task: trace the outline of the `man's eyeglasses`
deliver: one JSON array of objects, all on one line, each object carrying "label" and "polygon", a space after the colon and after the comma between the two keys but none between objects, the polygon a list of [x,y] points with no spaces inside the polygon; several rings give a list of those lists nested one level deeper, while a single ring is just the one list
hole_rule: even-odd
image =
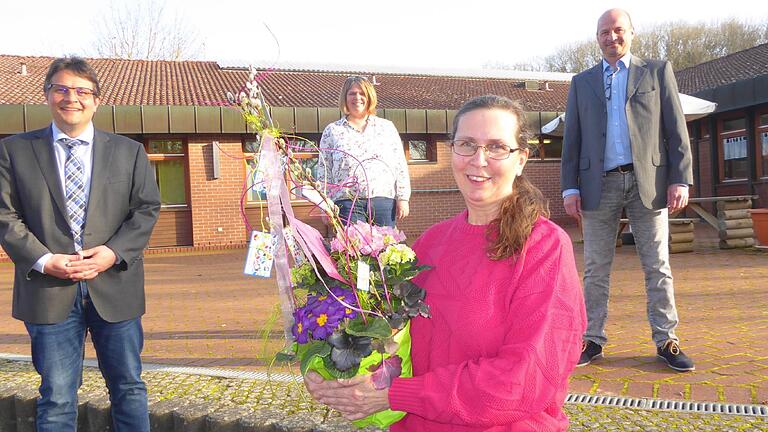
[{"label": "man's eyeglasses", "polygon": [[611,99],[612,91],[612,83],[615,75],[618,73],[619,69],[617,68],[617,69],[612,71],[608,74],[606,79],[605,94],[606,99],[609,100]]},{"label": "man's eyeglasses", "polygon": [[59,84],[50,83],[46,86],[46,90],[55,94],[62,96],[67,96],[70,91],[74,91],[78,98],[83,98],[96,95],[96,90],[84,87],[71,87]]},{"label": "man's eyeglasses", "polygon": [[503,160],[508,158],[513,153],[522,149],[520,148],[511,148],[504,144],[498,143],[493,143],[483,146],[468,140],[454,140],[451,144],[452,152],[461,156],[472,156],[476,154],[479,148],[483,148],[486,152],[489,158],[496,160]]}]

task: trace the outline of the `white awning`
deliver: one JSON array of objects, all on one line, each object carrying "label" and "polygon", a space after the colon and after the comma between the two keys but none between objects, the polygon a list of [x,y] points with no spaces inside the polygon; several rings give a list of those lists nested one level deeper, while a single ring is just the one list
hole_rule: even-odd
[{"label": "white awning", "polygon": [[[708,115],[714,111],[717,105],[716,103],[684,94],[679,94],[680,100],[682,106],[686,121],[690,121],[704,117]],[[565,114],[561,114],[541,128],[541,133],[556,136],[562,136],[564,127]]]},{"label": "white awning", "polygon": [[717,108],[717,103],[691,96],[684,94],[679,94],[680,99],[684,114],[685,114],[686,121],[692,121],[706,116],[713,112]]}]

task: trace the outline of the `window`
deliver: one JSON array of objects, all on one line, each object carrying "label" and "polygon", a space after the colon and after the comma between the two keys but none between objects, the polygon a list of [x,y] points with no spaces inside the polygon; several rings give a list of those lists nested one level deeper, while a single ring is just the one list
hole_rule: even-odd
[{"label": "window", "polygon": [[258,153],[260,149],[260,141],[254,140],[244,140],[242,146],[242,150],[245,155],[253,156],[253,154]]},{"label": "window", "polygon": [[426,141],[422,140],[408,140],[408,147],[409,161],[428,161],[428,145]]},{"label": "window", "polygon": [[180,140],[150,140],[147,148],[147,152],[151,154],[184,155],[183,142]]},{"label": "window", "polygon": [[748,154],[747,149],[748,141],[746,131],[746,117],[722,120],[720,139],[720,148],[722,167],[722,180],[730,180],[745,179],[748,177],[749,169]]},{"label": "window", "polygon": [[244,157],[246,181],[246,202],[256,202],[266,200],[266,191],[264,187],[263,181],[257,171],[257,164],[254,156],[260,151],[260,141],[256,140],[244,140],[242,146]]},{"label": "window", "polygon": [[701,138],[708,137],[709,137],[710,133],[710,124],[708,119],[704,119],[699,122],[700,124],[700,128]]},{"label": "window", "polygon": [[760,136],[761,140],[762,172],[762,176],[768,176],[768,131],[764,131],[766,132],[761,132]]},{"label": "window", "polygon": [[149,140],[146,147],[150,163],[154,171],[160,193],[161,203],[163,207],[178,207],[187,205],[186,176],[185,151],[183,141],[178,139],[173,139],[169,140]]},{"label": "window", "polygon": [[436,150],[436,142],[434,138],[432,138],[425,134],[401,134],[405,156],[408,163],[424,163],[435,162],[437,161]]},{"label": "window", "polygon": [[562,137],[551,136],[547,135],[544,135],[527,140],[531,148],[529,159],[537,159],[541,160],[548,159],[560,159],[562,154],[562,145],[563,141]]},{"label": "window", "polygon": [[[266,200],[266,191],[260,174],[256,171],[257,165],[255,161],[255,157],[259,150],[261,142],[253,140],[244,140],[242,148],[245,156],[246,182],[247,191],[246,196],[247,202],[256,203]],[[305,170],[309,169],[313,177],[317,179],[317,172],[319,168],[318,146],[317,142],[319,135],[317,137],[313,136],[304,139],[288,137],[287,141],[292,151],[293,156]],[[293,187],[290,181],[290,173],[286,172],[286,178],[292,199],[302,199],[301,189]]]},{"label": "window", "polygon": [[186,205],[185,176],[185,172],[183,160],[175,160],[150,161],[154,169],[161,197],[161,204],[167,206]]},{"label": "window", "polygon": [[759,144],[758,149],[758,153],[759,164],[761,168],[761,177],[768,177],[768,113],[759,116],[757,124],[758,126],[758,138]]}]

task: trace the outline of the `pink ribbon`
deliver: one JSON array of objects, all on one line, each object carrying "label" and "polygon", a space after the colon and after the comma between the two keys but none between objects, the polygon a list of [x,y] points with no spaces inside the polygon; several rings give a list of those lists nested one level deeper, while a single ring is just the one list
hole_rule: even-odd
[{"label": "pink ribbon", "polygon": [[[264,162],[263,166],[267,170],[264,174],[267,192],[267,205],[272,235],[276,238],[275,258],[274,262],[283,322],[286,341],[290,343],[294,340],[291,330],[293,323],[293,313],[295,305],[290,279],[290,270],[287,257],[283,220],[283,209],[286,203],[281,203],[283,196],[287,196],[287,191],[282,191],[287,188],[284,178],[284,171],[273,137],[265,132],[262,137],[260,156]],[[290,208],[289,200],[286,206]]]}]

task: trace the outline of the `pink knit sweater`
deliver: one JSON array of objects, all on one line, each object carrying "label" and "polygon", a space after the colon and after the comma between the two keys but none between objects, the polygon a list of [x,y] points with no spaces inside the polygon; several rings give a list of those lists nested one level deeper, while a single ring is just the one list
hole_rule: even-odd
[{"label": "pink knit sweater", "polygon": [[586,318],[580,282],[569,237],[561,228],[543,217],[537,222],[520,258],[493,262],[487,256],[486,226],[469,225],[466,211],[431,228],[413,244],[421,263],[435,267],[420,274],[416,282],[427,291],[426,301],[431,307],[432,319],[416,318],[412,323],[412,354],[414,378],[397,378],[388,392],[392,409],[409,413],[403,420],[391,426],[391,431],[556,431],[567,430],[568,420],[562,409],[567,391],[567,379],[579,357]]}]

